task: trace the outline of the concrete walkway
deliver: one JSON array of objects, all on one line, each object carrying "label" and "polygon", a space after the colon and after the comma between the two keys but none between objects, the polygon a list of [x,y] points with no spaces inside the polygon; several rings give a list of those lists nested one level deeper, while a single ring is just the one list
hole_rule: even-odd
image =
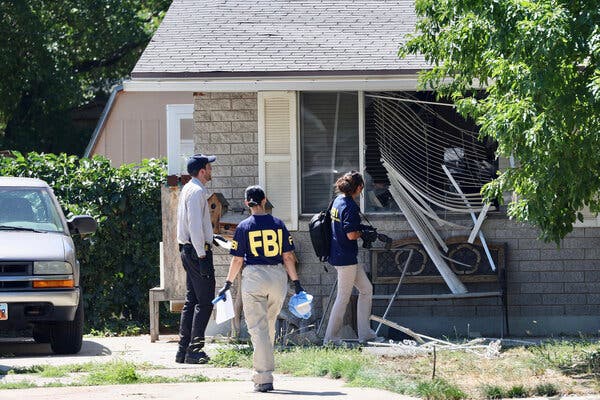
[{"label": "concrete walkway", "polygon": [[181,400],[199,400],[260,399],[288,399],[286,400],[325,398],[331,399],[382,400],[402,400],[410,398],[384,391],[373,389],[343,387],[343,382],[321,378],[305,378],[277,377],[275,391],[267,393],[256,393],[252,391],[250,382],[222,382],[128,385],[120,385],[92,387],[69,387],[26,389],[6,390],[0,391],[0,397],[4,400],[46,400],[50,399],[71,400],[102,400],[141,399],[164,400],[170,399]]},{"label": "concrete walkway", "polygon": [[[149,336],[105,338],[85,338],[82,351],[76,356],[60,356],[52,354],[48,345],[36,344],[30,341],[0,340],[0,370],[7,370],[16,367],[30,367],[34,365],[56,365],[109,362],[116,359],[141,363],[147,362],[160,368],[147,371],[153,375],[169,376],[173,377],[194,374],[201,374],[209,378],[223,380],[219,382],[96,386],[19,389],[10,389],[0,390],[0,399],[17,400],[59,399],[63,400],[146,399],[160,400],[165,399],[187,400],[208,399],[212,400],[281,398],[292,399],[306,399],[325,398],[351,400],[407,400],[412,398],[377,389],[346,387],[344,381],[321,378],[295,377],[277,374],[274,381],[275,391],[268,393],[256,393],[252,391],[251,370],[240,368],[217,368],[205,365],[185,365],[174,363],[174,357],[177,347],[177,336],[161,336],[161,340],[154,343],[150,342]],[[0,383],[16,382],[24,380],[42,385],[49,382],[57,382],[56,378],[43,378],[33,374],[0,375]],[[212,344],[206,349],[209,354],[214,353],[216,345]]]}]

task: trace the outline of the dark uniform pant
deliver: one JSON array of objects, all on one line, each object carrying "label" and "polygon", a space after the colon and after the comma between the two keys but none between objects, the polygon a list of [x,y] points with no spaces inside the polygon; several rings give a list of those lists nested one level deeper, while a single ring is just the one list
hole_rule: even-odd
[{"label": "dark uniform pant", "polygon": [[208,245],[206,245],[206,257],[202,259],[199,258],[194,248],[191,244],[179,245],[183,267],[186,272],[186,294],[185,303],[181,313],[180,328],[180,340],[179,345],[181,349],[191,352],[198,352],[204,347],[205,339],[205,330],[211,315],[214,306],[211,302],[215,295],[215,281],[213,261],[213,254]]}]

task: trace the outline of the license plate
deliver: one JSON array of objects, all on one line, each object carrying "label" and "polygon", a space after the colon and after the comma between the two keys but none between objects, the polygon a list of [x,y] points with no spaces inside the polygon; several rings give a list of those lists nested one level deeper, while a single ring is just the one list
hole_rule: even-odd
[{"label": "license plate", "polygon": [[8,320],[8,307],[7,303],[0,303],[0,320]]}]

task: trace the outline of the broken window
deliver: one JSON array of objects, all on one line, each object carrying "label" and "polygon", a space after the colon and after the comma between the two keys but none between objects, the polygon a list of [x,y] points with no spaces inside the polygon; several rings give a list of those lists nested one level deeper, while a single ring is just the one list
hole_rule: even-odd
[{"label": "broken window", "polygon": [[[424,194],[431,208],[436,209],[446,201],[457,201],[455,196],[448,195],[456,192],[441,165],[446,167],[466,194],[478,194],[483,184],[490,181],[496,174],[495,147],[492,142],[483,142],[478,139],[478,128],[474,122],[463,119],[451,105],[436,100],[433,92],[364,92],[364,110],[359,110],[358,92],[302,92],[300,96],[301,191],[301,213],[314,213],[326,207],[333,195],[333,184],[340,175],[352,169],[361,170],[365,178],[364,201],[364,211],[373,213],[382,212],[399,212],[399,208],[389,191],[390,181],[388,172],[383,163],[384,158],[412,185]],[[359,113],[364,113],[364,143],[359,142]],[[362,150],[365,164],[360,166],[359,155]]]}]

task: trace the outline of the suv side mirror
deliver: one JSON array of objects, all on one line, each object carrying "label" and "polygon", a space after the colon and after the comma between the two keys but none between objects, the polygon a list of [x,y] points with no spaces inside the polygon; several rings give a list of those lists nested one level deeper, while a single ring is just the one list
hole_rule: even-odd
[{"label": "suv side mirror", "polygon": [[67,221],[68,227],[71,234],[81,234],[79,235],[94,233],[97,228],[97,224],[95,220],[91,216],[85,215],[78,215],[73,217]]}]

